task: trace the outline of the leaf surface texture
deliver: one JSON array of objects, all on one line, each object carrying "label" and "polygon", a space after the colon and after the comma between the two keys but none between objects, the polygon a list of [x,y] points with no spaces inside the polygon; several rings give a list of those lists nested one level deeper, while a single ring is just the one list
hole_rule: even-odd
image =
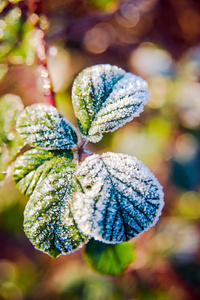
[{"label": "leaf surface texture", "polygon": [[96,239],[108,243],[117,243],[127,241],[153,226],[157,222],[164,204],[162,187],[155,177],[145,165],[134,157],[128,155],[112,153],[109,152],[102,155],[93,155],[87,158],[78,169],[76,173],[76,183],[78,191],[75,195],[75,200],[73,203],[73,211],[74,217],[80,229],[86,234],[90,235]]},{"label": "leaf surface texture", "polygon": [[78,229],[71,212],[71,204],[73,197],[74,187],[72,182],[73,174],[76,168],[76,164],[71,163],[68,159],[59,157],[52,161],[48,163],[53,165],[50,171],[35,190],[27,204],[24,213],[24,230],[27,236],[35,247],[53,257],[56,257],[61,254],[68,254],[73,252],[83,246],[83,245],[88,238]]},{"label": "leaf surface texture", "polygon": [[134,117],[139,116],[143,109],[149,98],[148,86],[147,82],[140,77],[124,71],[116,66],[111,66],[107,64],[103,65],[97,65],[83,70],[75,80],[72,90],[72,99],[74,108],[78,123],[79,128],[83,136],[87,137],[90,142],[98,142],[102,137],[102,133],[106,132],[113,131],[122,126],[127,122],[131,121]]},{"label": "leaf surface texture", "polygon": [[24,139],[32,146],[49,150],[68,150],[76,146],[78,139],[75,129],[68,121],[65,117],[61,115],[55,107],[49,105],[43,104],[34,104],[24,109],[18,118],[16,126],[19,133],[23,139]]},{"label": "leaf surface texture", "polygon": [[50,171],[54,163],[54,161],[57,162],[57,159],[60,158],[73,159],[73,153],[69,151],[68,152],[58,151],[46,151],[48,150],[34,148],[34,149],[29,150],[17,158],[14,164],[13,178],[16,185],[21,193],[27,195],[31,195],[36,187]]}]

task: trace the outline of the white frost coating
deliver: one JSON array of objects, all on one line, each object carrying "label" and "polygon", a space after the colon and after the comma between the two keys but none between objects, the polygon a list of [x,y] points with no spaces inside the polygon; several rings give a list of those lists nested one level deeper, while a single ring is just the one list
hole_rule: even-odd
[{"label": "white frost coating", "polygon": [[105,102],[103,103],[102,107],[95,116],[88,133],[90,142],[98,142],[102,137],[102,133],[105,132],[113,131],[127,123],[133,120],[133,118],[139,116],[143,110],[144,106],[148,101],[150,97],[150,94],[148,90],[148,85],[146,81],[139,77],[130,73],[126,73],[123,78],[118,81],[114,86],[112,91]]},{"label": "white frost coating", "polygon": [[161,185],[156,178],[145,165],[134,157],[128,155],[111,153],[106,153],[102,155],[93,155],[87,158],[81,165],[76,173],[77,186],[79,190],[75,195],[72,209],[75,220],[83,233],[90,235],[96,239],[108,243],[117,243],[127,241],[154,226],[158,220],[164,205],[164,196]]},{"label": "white frost coating", "polygon": [[75,127],[63,116],[58,112],[56,108],[50,105],[42,104],[33,104],[22,111],[18,118],[16,125],[16,129],[23,139],[26,139],[29,144],[36,147],[46,149],[52,150],[59,149],[70,149],[77,146],[78,139]]},{"label": "white frost coating", "polygon": [[132,121],[133,118],[139,116],[148,100],[149,96],[148,85],[146,81],[139,77],[130,73],[126,73],[123,69],[106,64],[104,65],[97,65],[86,69],[81,72],[75,80],[72,89],[72,99],[75,112],[82,135],[87,137],[90,142],[98,142],[102,137],[102,133],[106,132],[113,131],[122,126],[127,122]]},{"label": "white frost coating", "polygon": [[61,254],[69,254],[81,248],[88,238],[82,234],[78,228],[71,213],[71,209],[70,208],[73,197],[73,190],[72,179],[76,166],[71,164],[64,158],[52,167],[51,173],[46,176],[34,192],[27,204],[24,213],[24,229],[27,236],[36,248],[54,257],[56,257]]},{"label": "white frost coating", "polygon": [[98,65],[87,68],[81,72],[75,80],[72,89],[72,100],[75,112],[75,114],[81,125],[80,129],[83,135],[87,135],[86,133],[89,129],[92,121],[106,99],[111,92],[114,84],[121,78],[125,75],[125,71],[120,68],[116,66],[112,66],[108,64]]}]

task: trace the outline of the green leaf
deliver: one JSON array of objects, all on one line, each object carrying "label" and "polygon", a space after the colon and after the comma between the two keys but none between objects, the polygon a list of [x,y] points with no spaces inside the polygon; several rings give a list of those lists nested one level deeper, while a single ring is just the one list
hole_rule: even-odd
[{"label": "green leaf", "polygon": [[[56,162],[58,158],[62,156],[72,160],[73,158],[73,153],[71,152],[55,151],[51,152],[46,150],[40,149],[32,149],[27,151],[23,154],[17,158],[14,164],[13,178],[16,185],[22,194],[31,195],[36,187],[43,179],[52,167],[52,163],[53,165],[55,160]],[[51,161],[51,163],[48,162]]]},{"label": "green leaf", "polygon": [[24,23],[23,24],[20,32],[21,34],[21,38],[20,43],[17,44],[8,55],[8,59],[11,63],[16,64],[25,64],[29,65],[29,66],[33,64],[35,57],[35,45],[36,41],[35,32],[35,28],[34,26],[29,19]]},{"label": "green leaf", "polygon": [[20,97],[17,96],[12,94],[6,94],[5,96],[1,97],[0,102],[0,139],[5,143],[10,143],[10,141],[14,139],[15,133],[15,129],[14,129],[16,121],[18,115],[23,109],[23,105],[21,101]]},{"label": "green leaf", "polygon": [[86,245],[84,258],[93,269],[103,274],[114,276],[118,276],[122,274],[126,269],[130,263],[134,260],[135,256],[133,246],[129,242],[118,244],[113,245],[104,243],[91,239]]},{"label": "green leaf", "polygon": [[48,162],[49,166],[47,167],[49,171],[37,187],[28,202],[24,212],[24,230],[27,236],[35,247],[36,248],[53,257],[56,257],[61,254],[68,254],[73,252],[81,247],[87,239],[77,227],[76,222],[74,221],[70,206],[73,199],[74,187],[72,183],[73,174],[76,168],[76,165],[70,162],[70,160],[64,157],[56,157]]},{"label": "green leaf", "polygon": [[6,169],[12,160],[16,155],[23,144],[23,142],[15,130],[15,125],[16,119],[19,113],[23,109],[23,105],[20,98],[18,96],[10,94],[6,94],[5,96],[1,97],[0,102],[0,167],[1,177],[0,182],[6,174]]},{"label": "green leaf", "polygon": [[[23,22],[22,18],[20,17],[22,16],[21,11],[18,7],[17,7],[10,9],[6,15],[2,19],[2,26],[3,24],[2,32],[3,34],[1,38],[2,46],[4,42],[10,46],[11,48],[16,47],[20,37],[20,32],[22,28]],[[3,54],[5,53],[0,53],[0,57],[2,54],[5,55]]]},{"label": "green leaf", "polygon": [[164,205],[162,188],[158,181],[155,177],[145,165],[134,157],[128,155],[111,153],[108,152],[102,155],[93,155],[85,159],[78,169],[75,176],[78,192],[76,192],[72,210],[76,221],[80,229],[86,234],[90,235],[96,239],[108,243],[118,243],[127,241],[152,227],[158,220]]},{"label": "green leaf", "polygon": [[144,104],[146,104],[149,98],[148,85],[146,81],[139,77],[130,73],[127,73],[116,66],[112,66],[105,64],[107,65],[97,65],[83,70],[75,80],[72,89],[72,96],[73,104],[79,128],[83,136],[87,137],[90,142],[98,142],[102,137],[102,133],[116,130],[118,128],[131,120],[142,112]]},{"label": "green leaf", "polygon": [[[11,139],[10,144],[7,144],[3,143],[0,139],[0,172],[4,172],[3,173],[5,176],[7,173],[7,169],[8,167],[15,158],[24,144],[23,144],[21,139],[17,133],[12,140]],[[4,177],[0,177],[2,178]],[[0,180],[1,182],[1,179]]]},{"label": "green leaf", "polygon": [[66,118],[59,113],[55,107],[49,105],[43,104],[33,104],[22,111],[17,121],[17,130],[23,139],[24,139],[32,146],[49,150],[68,150],[76,146],[78,139],[75,129],[69,122]]}]

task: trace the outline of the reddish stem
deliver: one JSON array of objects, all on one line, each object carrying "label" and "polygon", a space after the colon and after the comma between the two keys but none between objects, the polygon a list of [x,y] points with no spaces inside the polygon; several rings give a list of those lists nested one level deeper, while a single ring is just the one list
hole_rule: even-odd
[{"label": "reddish stem", "polygon": [[40,71],[41,79],[42,77],[43,86],[43,90],[45,98],[45,103],[53,106],[56,107],[54,95],[54,93],[52,89],[52,85],[49,73],[47,66],[46,48],[46,44],[44,40],[44,33],[41,29],[37,28],[36,31],[35,35],[36,37],[36,51],[38,59]]},{"label": "reddish stem", "polygon": [[82,159],[82,155],[84,152],[84,148],[87,143],[87,140],[85,139],[84,138],[81,142],[80,146],[78,148],[78,162],[80,163]]}]

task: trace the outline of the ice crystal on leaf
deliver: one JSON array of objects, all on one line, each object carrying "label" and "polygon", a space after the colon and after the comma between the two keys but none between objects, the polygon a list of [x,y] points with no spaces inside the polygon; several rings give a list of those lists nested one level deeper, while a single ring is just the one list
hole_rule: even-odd
[{"label": "ice crystal on leaf", "polygon": [[43,104],[33,104],[22,111],[17,121],[16,128],[18,132],[21,136],[24,139],[32,146],[49,150],[60,149],[70,149],[77,146],[78,138],[75,129],[64,116],[61,115],[55,107],[49,105]]},{"label": "ice crystal on leaf", "polygon": [[[16,159],[14,166],[13,177],[15,183],[18,188],[22,194],[28,195],[32,194],[35,188],[45,177],[51,168],[52,164],[58,160],[56,159],[64,157],[68,158],[72,160],[73,158],[73,152],[69,151],[68,152],[60,151],[49,151],[42,149],[30,149]],[[51,164],[48,162],[51,161]]]},{"label": "ice crystal on leaf", "polygon": [[72,182],[72,176],[77,166],[65,158],[57,157],[52,161],[48,161],[49,167],[45,177],[36,188],[26,206],[24,213],[24,229],[27,236],[35,247],[53,257],[56,257],[61,254],[68,254],[73,252],[83,246],[84,243],[87,238],[78,228],[71,212],[71,205],[74,189]]},{"label": "ice crystal on leaf", "polygon": [[83,136],[87,137],[90,142],[98,142],[102,137],[102,133],[116,130],[118,128],[131,120],[142,112],[144,106],[147,102],[149,98],[148,85],[146,81],[139,77],[130,73],[127,73],[122,69],[115,66],[105,65],[97,65],[83,70],[75,80],[72,91],[72,98],[75,112],[78,122],[79,128]]},{"label": "ice crystal on leaf", "polygon": [[138,235],[145,230],[147,230],[157,222],[164,204],[162,188],[159,182],[146,166],[134,157],[128,155],[111,153],[106,153],[102,155],[93,155],[87,158],[78,169],[76,173],[76,180],[78,191],[75,195],[75,199],[72,210],[75,219],[80,229],[84,233],[90,235],[96,239],[108,243],[115,243],[127,241]]}]

